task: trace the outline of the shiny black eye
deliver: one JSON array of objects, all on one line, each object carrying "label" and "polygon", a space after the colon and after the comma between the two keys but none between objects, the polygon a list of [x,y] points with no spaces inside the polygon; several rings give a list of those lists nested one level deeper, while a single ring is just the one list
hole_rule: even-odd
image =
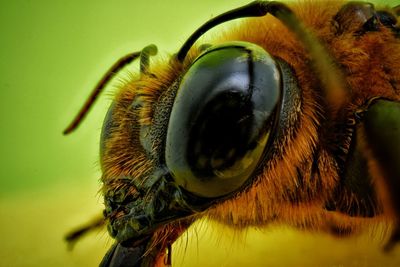
[{"label": "shiny black eye", "polygon": [[276,63],[266,51],[260,47],[253,44],[241,42],[236,42],[210,48],[197,58],[182,78],[172,109],[167,132],[165,157],[167,166],[177,184],[194,194],[205,197],[215,197],[225,195],[238,189],[252,175],[266,151],[266,147],[270,136],[272,126],[276,120],[278,103],[281,97],[281,77]]}]

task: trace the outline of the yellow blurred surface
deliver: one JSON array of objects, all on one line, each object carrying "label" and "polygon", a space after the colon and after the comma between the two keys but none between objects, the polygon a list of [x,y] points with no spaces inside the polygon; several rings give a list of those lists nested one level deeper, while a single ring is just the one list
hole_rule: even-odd
[{"label": "yellow blurred surface", "polygon": [[[261,231],[250,229],[243,233],[237,233],[215,224],[202,221],[197,223],[174,244],[173,251],[173,266],[201,267],[206,266],[230,267],[243,266],[305,266],[350,267],[383,266],[393,267],[400,266],[400,246],[390,253],[386,254],[381,252],[382,242],[377,238],[372,238],[367,235],[342,239],[320,234],[305,233],[284,227],[271,227]],[[101,210],[101,199],[96,195],[97,185],[93,183],[76,186],[67,186],[59,185],[33,193],[27,193],[19,195],[11,195],[7,198],[3,198],[0,203],[0,209],[2,213],[0,219],[0,233],[2,240],[0,247],[0,266],[13,266],[17,267],[34,266],[97,266],[112,241],[105,230],[94,232],[83,238],[75,247],[73,251],[68,251],[63,239],[66,232],[98,215]]]}]

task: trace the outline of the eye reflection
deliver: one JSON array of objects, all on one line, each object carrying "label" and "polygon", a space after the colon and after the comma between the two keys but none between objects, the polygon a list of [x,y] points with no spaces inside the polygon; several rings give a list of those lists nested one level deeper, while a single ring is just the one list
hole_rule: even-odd
[{"label": "eye reflection", "polygon": [[214,47],[208,50],[195,61],[184,76],[178,90],[172,110],[168,127],[165,153],[167,166],[171,173],[176,183],[194,194],[204,197],[216,197],[228,194],[240,188],[256,169],[260,160],[264,154],[272,124],[275,120],[276,108],[280,98],[281,88],[279,71],[274,61],[265,50],[255,45],[241,42],[236,42],[231,44]]}]

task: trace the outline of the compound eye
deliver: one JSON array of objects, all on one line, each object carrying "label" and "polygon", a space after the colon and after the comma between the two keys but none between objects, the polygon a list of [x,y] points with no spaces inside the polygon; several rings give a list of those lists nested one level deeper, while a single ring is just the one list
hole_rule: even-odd
[{"label": "compound eye", "polygon": [[105,153],[105,145],[107,141],[110,137],[111,133],[111,129],[113,128],[115,123],[113,119],[113,116],[115,108],[115,103],[113,102],[110,106],[105,117],[102,128],[100,140],[100,153],[101,163]]},{"label": "compound eye", "polygon": [[176,183],[191,193],[203,197],[219,197],[230,193],[241,187],[249,177],[253,174],[265,152],[271,129],[274,124],[281,93],[280,73],[274,61],[268,53],[260,47],[250,43],[236,42],[221,46],[213,47],[207,50],[197,58],[182,78],[173,106],[167,131],[165,155],[166,159],[166,164]]}]

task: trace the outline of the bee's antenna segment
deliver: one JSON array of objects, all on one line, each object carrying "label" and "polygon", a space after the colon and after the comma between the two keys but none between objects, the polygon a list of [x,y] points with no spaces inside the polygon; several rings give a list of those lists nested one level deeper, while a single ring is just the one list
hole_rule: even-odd
[{"label": "bee's antenna segment", "polygon": [[314,70],[318,73],[328,99],[338,102],[343,101],[347,94],[346,85],[338,68],[336,68],[329,54],[323,46],[314,35],[307,30],[289,7],[282,3],[273,1],[255,1],[249,4],[232,10],[222,14],[208,21],[193,33],[183,45],[175,57],[182,63],[191,47],[200,36],[213,27],[225,22],[239,18],[248,17],[258,17],[263,16],[269,13],[279,19],[287,28],[293,32],[296,36],[304,45],[307,51],[310,55]]},{"label": "bee's antenna segment", "polygon": [[156,45],[152,44],[150,45],[149,45],[144,48],[143,49],[140,54],[140,73],[143,74],[148,74],[149,64],[150,61],[149,60],[150,56],[154,56],[157,54],[158,50]]},{"label": "bee's antenna segment", "polygon": [[257,17],[266,15],[269,12],[266,6],[278,4],[283,5],[277,2],[261,1],[255,1],[244,6],[231,10],[216,17],[208,21],[193,33],[183,45],[175,57],[181,62],[183,62],[188,52],[197,39],[210,29],[218,25],[228,21],[240,18],[249,17]]},{"label": "bee's antenna segment", "polygon": [[115,74],[125,66],[130,63],[141,55],[141,52],[135,52],[127,55],[121,58],[115,63],[112,66],[105,74],[102,78],[97,84],[81,109],[74,119],[69,125],[63,132],[64,136],[70,133],[76,129],[87,114],[89,110],[101,92],[105,87],[110,80],[112,79]]},{"label": "bee's antenna segment", "polygon": [[147,46],[138,52],[131,53],[119,59],[104,75],[93,90],[91,94],[79,112],[74,119],[70,124],[63,132],[64,136],[70,133],[76,129],[84,118],[101,92],[117,72],[137,58],[140,57],[140,70],[141,74],[146,74],[149,66],[149,56],[156,55],[158,51],[156,46],[153,44]]}]

